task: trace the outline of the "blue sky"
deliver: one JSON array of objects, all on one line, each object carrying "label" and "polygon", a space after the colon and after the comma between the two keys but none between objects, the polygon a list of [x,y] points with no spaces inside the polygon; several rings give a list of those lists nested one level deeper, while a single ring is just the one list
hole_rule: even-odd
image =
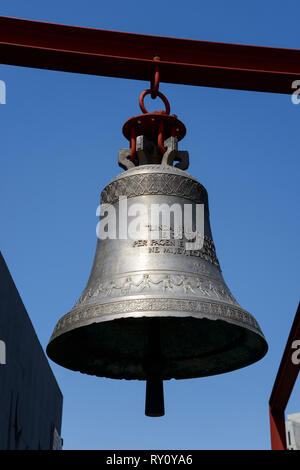
[{"label": "blue sky", "polygon": [[[219,376],[182,381],[171,381],[165,384],[166,417],[153,419],[144,416],[145,383],[109,380],[82,375],[51,364],[64,396],[63,423],[62,434],[66,449],[266,449],[270,447],[268,412],[268,400],[299,299],[299,139],[300,105],[293,105],[289,95],[227,90],[166,84],[161,84],[161,90],[171,101],[171,110],[186,124],[187,134],[179,148],[190,151],[190,171],[208,189],[213,237],[225,280],[241,306],[255,315],[269,343],[269,352],[263,360],[247,368]],[[128,145],[120,130],[125,120],[138,113],[138,95],[148,86],[148,82],[99,77],[0,65],[0,79],[7,83],[7,105],[0,105],[1,135],[0,209],[1,217],[0,247],[44,349],[57,320],[73,306],[85,286],[92,264],[96,242],[96,210],[101,190],[121,170],[117,164],[118,149]],[[56,0],[50,2],[1,0],[0,15],[122,31],[205,40],[293,48],[300,49],[299,20],[300,6],[298,1],[231,1],[143,2]],[[299,380],[287,408],[287,413],[300,412]]]}]

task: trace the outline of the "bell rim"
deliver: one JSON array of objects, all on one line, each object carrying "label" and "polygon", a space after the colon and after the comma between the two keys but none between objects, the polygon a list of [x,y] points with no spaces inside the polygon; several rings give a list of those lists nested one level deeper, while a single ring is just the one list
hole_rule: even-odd
[{"label": "bell rim", "polygon": [[[68,312],[60,318],[55,327],[49,343],[58,336],[57,331],[62,330],[60,334],[67,332],[74,329],[74,319],[76,323],[76,329],[89,324],[110,321],[121,318],[157,317],[157,315],[165,317],[192,317],[197,319],[206,318],[212,320],[221,319],[228,322],[242,327],[246,324],[248,329],[264,337],[260,327],[253,315],[239,305],[224,301],[202,299],[195,299],[189,296],[183,297],[165,297],[149,295],[137,296],[125,296],[117,298],[95,302],[91,302],[80,305],[76,305]],[[121,313],[115,313],[116,306],[120,309]],[[101,310],[107,311],[111,310],[111,313],[102,313]],[[132,305],[140,308],[136,309],[132,309]],[[72,325],[72,327],[68,327],[65,323]],[[171,305],[176,308],[167,308]],[[155,310],[156,305],[160,307]],[[242,316],[243,320],[238,320]]]},{"label": "bell rim", "polygon": [[[88,328],[96,323],[98,324],[110,322],[118,322],[119,320],[134,319],[159,318],[169,319],[176,318],[188,318],[196,320],[205,320],[211,322],[217,322],[233,326],[236,329],[240,330],[245,337],[245,343],[249,342],[255,346],[255,353],[248,357],[247,356],[236,361],[235,365],[221,368],[219,372],[215,369],[211,372],[200,373],[196,372],[188,376],[184,375],[174,377],[166,375],[162,380],[168,380],[173,378],[180,379],[194,378],[221,374],[242,368],[252,364],[258,361],[264,357],[268,350],[268,345],[262,332],[253,316],[241,308],[235,306],[234,309],[245,312],[253,318],[255,325],[250,325],[243,322],[232,319],[220,318],[208,314],[198,312],[197,314],[189,312],[168,311],[164,312],[159,311],[145,312],[132,312],[124,313],[116,318],[116,314],[104,317],[85,320],[83,324],[67,329],[66,328],[58,334],[53,334],[47,347],[47,353],[49,357],[57,363],[72,370],[76,370],[85,373],[102,377],[133,380],[146,380],[145,377],[136,376],[128,377],[127,374],[123,374],[100,373],[102,374],[88,372],[82,367],[72,367],[64,361],[64,355],[62,355],[63,360],[56,355],[55,349],[59,343],[67,338],[80,336],[81,332],[79,330],[83,328]],[[244,347],[242,343],[242,347],[236,347],[237,352],[242,351]],[[232,348],[229,352],[232,352],[236,349]],[[234,307],[228,304],[228,307]]]}]

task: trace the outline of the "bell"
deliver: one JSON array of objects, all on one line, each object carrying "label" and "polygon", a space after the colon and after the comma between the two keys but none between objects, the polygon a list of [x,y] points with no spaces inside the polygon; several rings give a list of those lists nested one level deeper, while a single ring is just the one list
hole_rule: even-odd
[{"label": "bell", "polygon": [[[216,253],[210,226],[207,190],[199,181],[185,171],[188,165],[188,153],[178,150],[177,143],[185,135],[185,127],[177,118],[166,113],[145,113],[130,119],[124,126],[123,131],[132,144],[130,149],[122,149],[119,153],[119,163],[126,171],[114,178],[104,189],[101,195],[101,206],[105,212],[100,221],[101,236],[98,240],[93,266],[86,286],[76,305],[58,321],[47,347],[47,355],[58,364],[72,370],[101,377],[147,381],[146,394],[146,416],[162,416],[164,412],[162,380],[196,378],[229,372],[249,365],[259,360],[266,354],[268,346],[255,318],[240,306],[225,283]],[[202,208],[203,232],[200,238],[201,248],[190,248],[184,224],[179,227],[182,233],[177,234],[175,208],[183,214],[189,205],[190,227],[197,235],[196,224],[197,207]],[[164,226],[161,211],[155,227],[149,215],[152,209],[163,206],[175,209],[171,213],[169,226]],[[128,229],[138,208],[142,208],[135,238],[128,236]],[[105,233],[103,222],[115,222],[115,228]]]}]

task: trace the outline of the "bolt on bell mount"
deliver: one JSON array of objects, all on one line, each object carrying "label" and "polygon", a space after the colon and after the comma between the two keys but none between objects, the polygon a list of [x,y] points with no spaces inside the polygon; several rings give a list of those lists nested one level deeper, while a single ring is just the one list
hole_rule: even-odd
[{"label": "bolt on bell mount", "polygon": [[[187,250],[185,246],[185,234],[180,238],[175,236],[175,218],[170,222],[170,240],[161,235],[158,239],[149,238],[150,227],[147,219],[141,221],[145,236],[136,241],[129,238],[98,239],[93,266],[86,287],[74,307],[58,321],[47,347],[47,355],[61,366],[84,373],[109,378],[147,381],[145,413],[149,416],[164,416],[163,380],[203,377],[232,371],[249,365],[261,359],[267,353],[267,343],[255,318],[241,307],[231,293],[224,280],[216,253],[210,226],[207,190],[197,179],[185,172],[189,164],[188,152],[178,150],[178,142],[186,135],[185,125],[174,115],[170,115],[170,103],[159,90],[159,71],[157,63],[152,87],[141,94],[139,103],[143,114],[131,118],[123,125],[123,133],[130,143],[130,148],[119,150],[118,164],[126,171],[113,179],[102,191],[100,204],[111,204],[118,216],[120,209],[120,197],[127,197],[128,213],[134,204],[143,204],[148,210],[154,205],[184,208],[188,203],[194,211],[197,205],[204,205],[204,223],[203,244],[201,249]],[[148,95],[161,98],[166,110],[148,113],[144,105],[144,98]]]}]

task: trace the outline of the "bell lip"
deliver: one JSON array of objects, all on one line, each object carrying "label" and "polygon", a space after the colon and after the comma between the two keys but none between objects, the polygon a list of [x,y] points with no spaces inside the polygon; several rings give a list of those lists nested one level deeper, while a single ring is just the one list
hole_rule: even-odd
[{"label": "bell lip", "polygon": [[[228,365],[224,368],[208,370],[204,373],[196,372],[188,375],[180,374],[176,375],[172,374],[168,374],[162,377],[163,380],[168,380],[175,379],[180,380],[194,378],[206,377],[231,372],[235,370],[243,368],[255,363],[262,359],[268,353],[268,344],[263,334],[260,329],[254,328],[244,324],[242,325],[232,320],[211,318],[207,315],[197,316],[190,314],[182,314],[182,312],[165,312],[162,316],[160,311],[160,317],[167,318],[192,318],[198,320],[205,319],[211,321],[230,323],[236,327],[243,330],[248,342],[255,345],[255,353],[248,357],[246,356],[235,363],[232,367]],[[76,330],[80,330],[83,326],[79,326],[63,332],[55,337],[53,334],[46,349],[48,357],[55,362],[60,365],[74,371],[78,371],[85,374],[114,379],[137,380],[146,380],[146,376],[133,375],[129,377],[127,373],[123,374],[105,373],[93,373],[89,370],[81,365],[71,365],[55,353],[56,346],[63,337],[70,335],[76,338],[77,334]],[[155,312],[151,312],[151,314],[146,315],[139,312],[134,316],[134,312],[115,319],[111,321],[117,321],[128,318],[145,318],[156,317]],[[93,319],[89,324],[85,323],[84,328],[96,323],[103,323],[110,320],[103,320],[96,322]],[[239,347],[236,351],[240,353]],[[196,356],[196,360],[199,358]]]},{"label": "bell lip", "polygon": [[[49,343],[59,336],[71,330],[95,323],[107,322],[120,319],[132,318],[155,317],[191,317],[197,319],[205,318],[209,320],[216,320],[220,319],[237,326],[244,327],[265,338],[255,317],[244,309],[237,303],[235,304],[223,301],[214,300],[210,301],[188,297],[173,298],[145,295],[143,297],[139,296],[121,297],[103,302],[87,303],[79,306],[75,305],[72,310],[67,313],[58,321],[50,338]],[[97,307],[108,308],[114,305],[119,304],[125,305],[133,301],[140,303],[156,301],[160,301],[164,303],[168,301],[175,301],[175,308],[185,301],[184,306],[186,310],[178,310],[177,308],[161,311],[160,309],[148,311],[147,310],[134,310],[127,312],[106,314],[98,313],[98,315],[93,313]],[[226,317],[225,313],[219,314],[215,313],[220,306],[238,312],[235,318]],[[205,309],[207,306],[216,310],[214,312],[199,311],[197,307]],[[79,315],[83,313],[83,318],[75,323],[72,317]],[[238,313],[245,315],[247,320],[238,320]],[[62,326],[60,325],[69,319],[70,326]],[[92,316],[88,319],[87,311],[92,311]],[[192,306],[196,307],[192,310],[188,310]]]}]

